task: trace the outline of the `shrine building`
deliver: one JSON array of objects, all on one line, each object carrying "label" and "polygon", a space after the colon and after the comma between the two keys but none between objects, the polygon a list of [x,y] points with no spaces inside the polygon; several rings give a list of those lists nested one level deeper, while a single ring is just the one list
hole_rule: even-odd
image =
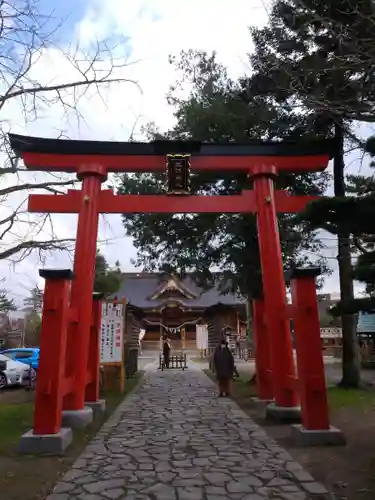
[{"label": "shrine building", "polygon": [[233,294],[222,294],[219,290],[219,286],[206,290],[199,288],[189,276],[180,279],[173,275],[161,273],[132,272],[134,273],[123,273],[123,281],[116,295],[118,301],[126,299],[129,309],[138,317],[140,327],[146,331],[142,342],[142,350],[158,350],[160,345],[160,337],[166,333],[177,348],[180,341],[181,328],[185,328],[185,345],[187,350],[196,350],[196,326],[207,324],[210,330],[217,332],[225,328],[229,329],[235,334],[239,333],[245,336],[246,326],[246,310],[245,299]]}]

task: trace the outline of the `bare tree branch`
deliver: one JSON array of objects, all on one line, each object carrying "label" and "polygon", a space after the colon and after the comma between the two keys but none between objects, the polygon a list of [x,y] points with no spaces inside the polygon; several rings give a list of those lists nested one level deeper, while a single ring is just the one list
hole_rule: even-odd
[{"label": "bare tree branch", "polygon": [[[56,108],[65,122],[57,133],[59,138],[69,138],[70,119],[75,118],[78,128],[85,120],[83,104],[97,98],[106,106],[106,92],[114,86],[131,83],[140,91],[139,83],[126,76],[128,65],[136,63],[127,61],[124,51],[126,40],[119,40],[115,43],[105,40],[90,41],[90,46],[84,46],[77,38],[69,47],[57,43],[57,35],[65,20],[56,18],[53,10],[46,11],[46,3],[39,0],[0,0],[0,153],[1,157],[0,168],[0,260],[9,259],[12,263],[26,259],[33,251],[37,251],[42,259],[44,253],[53,250],[72,250],[75,239],[60,237],[54,226],[54,219],[48,214],[28,214],[25,207],[28,195],[39,190],[60,194],[65,188],[77,182],[66,174],[28,172],[11,150],[7,137],[9,130],[38,121],[48,115],[51,108]],[[18,114],[15,122],[14,113]]]},{"label": "bare tree branch", "polygon": [[57,193],[60,192],[54,189],[53,190],[53,186],[65,186],[74,184],[75,181],[70,181],[51,182],[35,183],[26,183],[21,185],[11,186],[0,190],[0,196],[5,196],[15,192],[24,190],[28,191],[34,189],[45,189],[53,193]]},{"label": "bare tree branch", "polygon": [[7,250],[0,252],[0,260],[7,259],[22,251],[22,257],[17,260],[18,263],[23,260],[30,255],[32,251],[36,249],[45,251],[56,250],[66,250],[68,246],[67,244],[71,245],[76,239],[64,239],[56,240],[52,240],[44,241],[34,241],[30,240],[19,244]]}]

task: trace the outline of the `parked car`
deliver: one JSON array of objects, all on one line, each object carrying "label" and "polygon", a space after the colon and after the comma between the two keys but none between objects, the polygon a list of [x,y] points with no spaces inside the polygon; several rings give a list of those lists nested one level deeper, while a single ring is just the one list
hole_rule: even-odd
[{"label": "parked car", "polygon": [[23,363],[31,366],[34,370],[38,370],[39,360],[40,348],[35,347],[33,348],[13,348],[4,350],[1,354],[15,361],[19,361]]},{"label": "parked car", "polygon": [[30,376],[33,382],[35,379],[35,371],[30,365],[23,363],[19,361],[15,361],[4,355],[0,353],[0,390],[5,388],[5,387],[17,385],[30,385]]}]

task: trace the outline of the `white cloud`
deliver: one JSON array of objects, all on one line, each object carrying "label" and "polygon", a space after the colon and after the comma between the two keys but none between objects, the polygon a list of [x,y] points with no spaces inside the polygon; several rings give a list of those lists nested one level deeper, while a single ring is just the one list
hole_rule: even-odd
[{"label": "white cloud", "polygon": [[[261,0],[233,0],[229,3],[215,0],[192,0],[188,2],[177,0],[134,0],[127,2],[120,0],[93,0],[84,17],[76,26],[75,35],[82,47],[90,47],[95,39],[111,36],[113,40],[127,40],[132,50],[128,63],[135,63],[118,70],[116,74],[138,82],[142,90],[132,83],[111,86],[109,89],[102,89],[102,98],[92,90],[80,101],[80,109],[86,120],[78,122],[69,115],[67,124],[62,108],[57,105],[43,111],[43,115],[31,123],[24,123],[19,103],[13,103],[4,111],[13,131],[48,137],[57,136],[62,127],[72,138],[103,140],[127,140],[136,120],[138,125],[154,120],[163,130],[173,125],[173,110],[166,105],[165,96],[169,86],[176,78],[175,69],[168,64],[168,55],[192,48],[215,52],[234,78],[248,71],[247,54],[252,50],[248,29],[248,25],[261,25],[267,20],[266,3]],[[119,259],[125,271],[130,269],[130,258],[136,255],[130,239],[124,237],[120,216],[101,216],[99,239],[110,239],[110,244],[102,248],[111,264]],[[59,52],[49,48],[32,68],[34,80],[45,82],[57,81],[62,78],[66,81],[74,78],[75,72]],[[16,272],[7,268],[4,262],[0,263],[0,269],[17,298],[24,295],[25,274],[33,285],[38,281],[37,271],[38,263],[37,257],[33,256],[18,266]],[[53,216],[55,230],[63,237],[75,237],[76,216]],[[47,265],[51,267],[72,266],[70,256],[59,253],[48,258]],[[330,291],[337,291],[337,277],[327,279],[326,289]],[[124,44],[116,51],[123,64],[128,48]],[[18,202],[20,198],[15,197],[12,203]],[[5,182],[15,182],[8,177]],[[25,174],[26,178],[36,174]]]}]

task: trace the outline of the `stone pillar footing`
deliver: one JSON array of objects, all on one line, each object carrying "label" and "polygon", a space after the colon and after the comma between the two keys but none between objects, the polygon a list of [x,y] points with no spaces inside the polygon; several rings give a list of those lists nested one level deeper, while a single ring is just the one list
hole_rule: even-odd
[{"label": "stone pillar footing", "polygon": [[106,409],[106,400],[104,399],[99,399],[99,400],[91,402],[86,402],[85,400],[85,406],[91,408],[93,412],[94,416],[94,418],[98,415],[100,415],[104,413]]},{"label": "stone pillar footing", "polygon": [[346,444],[346,440],[344,434],[340,429],[330,426],[329,429],[317,430],[309,430],[304,428],[302,424],[294,424],[291,428],[291,437],[293,441],[296,445],[304,447],[307,446],[342,446]]},{"label": "stone pillar footing", "polygon": [[266,419],[272,422],[282,424],[301,423],[301,407],[285,407],[279,406],[274,403],[270,403],[266,408]]},{"label": "stone pillar footing", "polygon": [[82,429],[84,428],[93,422],[93,412],[92,408],[86,406],[82,409],[76,410],[64,410],[62,413],[62,427],[69,427],[73,429]]},{"label": "stone pillar footing", "polygon": [[264,408],[271,404],[274,401],[271,399],[261,399],[257,397],[251,397],[250,399],[256,408]]},{"label": "stone pillar footing", "polygon": [[46,434],[38,435],[33,433],[33,429],[22,435],[19,442],[18,451],[23,454],[57,455],[62,455],[67,447],[72,443],[73,435],[71,428],[61,428],[59,432],[55,434]]}]

